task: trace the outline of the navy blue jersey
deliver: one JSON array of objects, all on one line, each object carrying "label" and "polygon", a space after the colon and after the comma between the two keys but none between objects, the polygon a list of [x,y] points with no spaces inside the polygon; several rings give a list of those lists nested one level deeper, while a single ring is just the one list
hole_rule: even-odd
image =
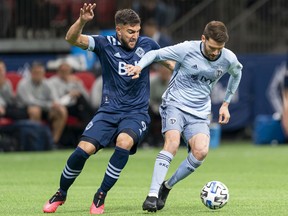
[{"label": "navy blue jersey", "polygon": [[160,49],[159,45],[154,41],[147,37],[139,37],[135,47],[131,51],[122,46],[116,36],[108,36],[94,35],[92,36],[88,36],[89,40],[89,45],[88,50],[95,52],[99,58],[102,68],[103,83],[102,100],[101,105],[98,111],[125,112],[133,113],[144,112],[148,112],[150,92],[149,72],[149,68],[147,67],[142,70],[141,76],[137,79],[133,79],[126,74],[125,64],[130,64],[135,65],[142,58],[144,54],[151,50]]}]

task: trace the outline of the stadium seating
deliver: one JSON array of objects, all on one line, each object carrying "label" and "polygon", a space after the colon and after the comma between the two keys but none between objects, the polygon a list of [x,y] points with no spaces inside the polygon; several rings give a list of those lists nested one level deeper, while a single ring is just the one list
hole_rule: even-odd
[{"label": "stadium seating", "polygon": [[75,75],[83,81],[84,86],[89,93],[91,92],[91,89],[93,84],[95,80],[95,77],[91,72],[87,71],[79,71],[81,72],[76,72]]},{"label": "stadium seating", "polygon": [[[76,76],[81,79],[87,91],[90,93],[92,86],[96,78],[95,77],[91,72],[87,71],[80,71],[75,73]],[[7,72],[6,77],[11,81],[14,93],[15,92],[16,92],[18,82],[22,79],[22,76],[18,73],[15,71],[9,71],[11,72]],[[67,126],[70,127],[82,127],[82,125],[80,121],[75,117],[71,116],[69,116],[67,120]],[[0,127],[1,127],[13,124],[13,120],[8,118],[0,118]],[[56,74],[54,73],[56,72],[50,72],[50,71],[46,73],[46,77],[49,78]]]},{"label": "stadium seating", "polygon": [[22,76],[18,73],[13,71],[13,72],[6,73],[6,77],[10,80],[13,88],[14,94],[16,91],[17,85],[20,80],[21,80]]}]

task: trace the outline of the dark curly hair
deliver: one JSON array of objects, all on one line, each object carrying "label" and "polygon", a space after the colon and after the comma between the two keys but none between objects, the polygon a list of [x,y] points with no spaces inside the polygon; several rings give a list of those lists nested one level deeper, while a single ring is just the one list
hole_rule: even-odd
[{"label": "dark curly hair", "polygon": [[121,24],[126,25],[128,24],[129,25],[133,26],[139,24],[141,24],[141,20],[139,16],[134,10],[130,9],[121,9],[123,10],[118,10],[115,15],[115,25]]}]

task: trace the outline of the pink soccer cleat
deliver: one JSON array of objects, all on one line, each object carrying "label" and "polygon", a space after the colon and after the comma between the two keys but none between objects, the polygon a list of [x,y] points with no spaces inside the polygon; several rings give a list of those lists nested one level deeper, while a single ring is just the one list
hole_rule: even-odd
[{"label": "pink soccer cleat", "polygon": [[102,192],[97,192],[94,197],[94,199],[90,208],[90,214],[103,214],[104,212],[104,203],[106,195]]},{"label": "pink soccer cleat", "polygon": [[46,202],[43,208],[43,212],[46,213],[54,213],[60,205],[64,204],[66,199],[67,198],[63,196],[60,191],[57,191],[51,198],[50,200]]}]

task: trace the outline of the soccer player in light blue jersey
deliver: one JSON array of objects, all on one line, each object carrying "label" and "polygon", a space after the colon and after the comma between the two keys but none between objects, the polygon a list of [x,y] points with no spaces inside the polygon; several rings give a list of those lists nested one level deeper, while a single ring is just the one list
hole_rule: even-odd
[{"label": "soccer player in light blue jersey", "polygon": [[[205,28],[200,41],[188,41],[172,46],[149,52],[144,55],[136,66],[127,65],[128,75],[132,75],[133,79],[140,78],[145,72],[139,73],[154,61],[172,60],[177,61],[167,89],[162,96],[162,103],[160,107],[160,112],[162,120],[162,132],[165,137],[164,149],[158,154],[155,162],[150,191],[143,204],[143,210],[154,212],[163,208],[165,204],[169,192],[175,184],[195,171],[202,163],[208,152],[209,148],[210,135],[209,130],[209,116],[211,112],[211,103],[210,94],[212,89],[215,84],[225,73],[229,73],[230,77],[224,101],[219,111],[219,124],[228,124],[230,116],[228,108],[230,102],[233,95],[237,89],[240,82],[242,72],[242,66],[233,52],[223,47],[228,40],[228,34],[225,25],[219,21],[210,21]],[[174,174],[168,180],[164,181],[170,164],[178,149],[181,135],[185,140],[189,150],[188,156],[180,165]]]},{"label": "soccer player in light blue jersey", "polygon": [[112,142],[116,143],[115,151],[110,159],[101,185],[95,194],[90,210],[90,214],[100,214],[104,213],[104,201],[107,194],[119,178],[121,172],[128,160],[130,154],[134,154],[137,148],[137,144],[141,142],[147,131],[150,120],[148,113],[150,91],[149,76],[149,68],[144,69],[145,73],[138,79],[132,79],[127,74],[125,67],[126,64],[130,64],[135,65],[147,51],[160,49],[158,44],[148,37],[139,37],[141,21],[137,13],[130,9],[125,9],[118,11],[115,16],[116,34],[111,36],[91,35],[86,35],[82,34],[82,30],[86,23],[93,19],[96,4],[85,4],[80,10],[80,17],[70,28],[67,33],[66,40],[71,44],[95,52],[98,56],[102,66],[103,87],[102,92],[102,100],[101,105],[94,117],[86,127],[80,139],[78,146],[69,158],[61,175],[59,189],[43,207],[43,211],[49,213],[55,212],[59,206],[65,202],[68,190],[82,170],[86,161],[89,157],[108,145]]}]

